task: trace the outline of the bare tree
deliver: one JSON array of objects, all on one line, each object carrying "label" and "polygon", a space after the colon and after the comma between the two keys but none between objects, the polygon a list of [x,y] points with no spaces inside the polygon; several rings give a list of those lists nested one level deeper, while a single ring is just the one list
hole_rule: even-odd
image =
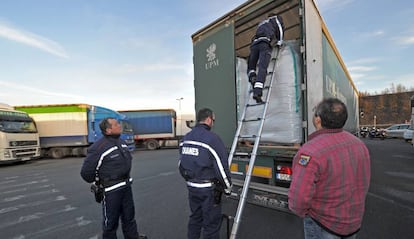
[{"label": "bare tree", "polygon": [[380,93],[383,94],[388,94],[401,93],[411,91],[414,87],[411,87],[411,90],[409,89],[405,86],[401,84],[394,85],[396,84],[392,83],[391,84],[390,88],[386,88]]}]

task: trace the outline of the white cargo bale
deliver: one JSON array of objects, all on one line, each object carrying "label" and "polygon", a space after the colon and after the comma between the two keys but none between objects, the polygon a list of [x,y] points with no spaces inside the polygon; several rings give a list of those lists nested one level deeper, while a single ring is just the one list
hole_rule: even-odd
[{"label": "white cargo bale", "polygon": [[[302,126],[301,128],[302,116],[300,82],[301,76],[300,61],[298,51],[298,44],[294,41],[287,41],[280,50],[275,71],[275,76],[266,118],[261,138],[261,142],[282,143],[293,144],[302,142]],[[238,100],[239,119],[243,112],[244,106],[247,101],[250,105],[256,103],[248,93],[249,85],[247,74],[247,65],[246,60],[239,58],[237,62]],[[255,122],[245,123],[245,127],[242,130],[242,135],[249,135],[256,134],[260,121]],[[250,119],[261,116],[264,105],[257,107],[250,107],[246,113],[246,119]],[[265,83],[267,87],[270,83],[270,74]],[[274,65],[270,62],[268,72],[274,71],[270,68]],[[266,93],[264,89],[263,99],[265,99]],[[276,54],[277,49],[274,49],[273,54]]]}]

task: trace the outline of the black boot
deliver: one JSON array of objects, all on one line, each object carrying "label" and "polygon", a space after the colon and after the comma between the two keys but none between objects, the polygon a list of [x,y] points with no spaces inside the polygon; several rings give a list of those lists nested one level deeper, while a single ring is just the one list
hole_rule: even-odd
[{"label": "black boot", "polygon": [[253,71],[251,71],[248,76],[250,84],[251,84],[253,90],[254,86],[254,85],[256,81],[257,76],[255,72]]},{"label": "black boot", "polygon": [[253,89],[254,87],[254,85],[256,81],[256,76],[252,76],[254,77],[249,77],[249,81],[252,87]]},{"label": "black boot", "polygon": [[261,97],[262,97],[262,89],[258,88],[255,88],[253,92],[253,99],[256,100],[256,103],[263,103],[263,101]]},{"label": "black boot", "polygon": [[259,103],[263,103],[263,101],[261,97],[262,96],[256,95],[253,96],[254,101],[255,99],[257,104],[258,103],[259,105]]}]

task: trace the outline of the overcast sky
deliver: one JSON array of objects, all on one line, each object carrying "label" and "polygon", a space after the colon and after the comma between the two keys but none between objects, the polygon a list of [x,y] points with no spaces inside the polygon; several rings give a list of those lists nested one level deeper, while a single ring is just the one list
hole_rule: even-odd
[{"label": "overcast sky", "polygon": [[[178,111],[181,102],[181,113],[192,113],[194,109],[192,50],[191,34],[233,9],[244,2],[240,0],[211,0],[207,1],[195,0],[155,0],[149,1],[119,0],[115,1],[105,0],[2,0],[0,11],[0,102],[15,105],[78,103],[94,104],[118,110],[153,108],[173,108]],[[414,20],[414,1],[364,0],[317,0],[320,11],[359,91],[380,92],[393,84],[402,84],[407,87],[414,87]]]}]

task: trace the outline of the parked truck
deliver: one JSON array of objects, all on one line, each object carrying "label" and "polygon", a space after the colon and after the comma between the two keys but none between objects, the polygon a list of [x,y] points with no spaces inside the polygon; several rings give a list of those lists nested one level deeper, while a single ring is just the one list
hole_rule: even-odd
[{"label": "parked truck", "polygon": [[[345,65],[323,20],[313,0],[250,0],[196,32],[192,35],[195,97],[195,110],[205,107],[211,108],[216,113],[216,121],[213,129],[223,140],[230,151],[244,106],[251,98],[246,90],[249,86],[246,62],[250,52],[249,47],[258,24],[272,13],[282,16],[286,30],[283,44],[278,55],[272,92],[276,97],[270,101],[258,151],[246,200],[251,203],[271,208],[289,211],[287,195],[291,180],[293,158],[300,146],[307,141],[309,134],[315,131],[312,121],[312,109],[325,97],[336,97],[342,100],[348,107],[348,119],[344,129],[356,134],[359,128],[358,105],[358,94]],[[231,166],[235,193],[240,196],[249,161],[244,158],[234,156]],[[251,152],[252,142],[239,142],[240,151]]]},{"label": "parked truck", "polygon": [[135,110],[121,111],[119,112],[127,116],[131,124],[132,128],[134,132],[134,136],[135,142],[137,147],[144,147],[150,150],[158,149],[164,147],[177,147],[181,136],[177,136],[177,118],[176,111],[172,109],[149,109],[147,110]]},{"label": "parked truck", "polygon": [[40,157],[40,152],[39,135],[37,131],[36,125],[31,117],[25,112],[15,110],[12,106],[5,104],[0,104],[0,163],[11,163],[31,160]]},{"label": "parked truck", "polygon": [[59,104],[57,105],[40,105],[16,106],[15,108],[25,112],[31,116],[35,121],[38,129],[40,139],[41,155],[54,158],[62,158],[68,156],[74,156],[78,157],[86,155],[88,147],[103,136],[99,127],[101,120],[107,117],[112,117],[117,119],[122,125],[122,131],[121,138],[125,140],[130,151],[134,150],[135,146],[133,138],[133,132],[126,116],[119,113],[113,110],[98,106],[86,104]]}]

